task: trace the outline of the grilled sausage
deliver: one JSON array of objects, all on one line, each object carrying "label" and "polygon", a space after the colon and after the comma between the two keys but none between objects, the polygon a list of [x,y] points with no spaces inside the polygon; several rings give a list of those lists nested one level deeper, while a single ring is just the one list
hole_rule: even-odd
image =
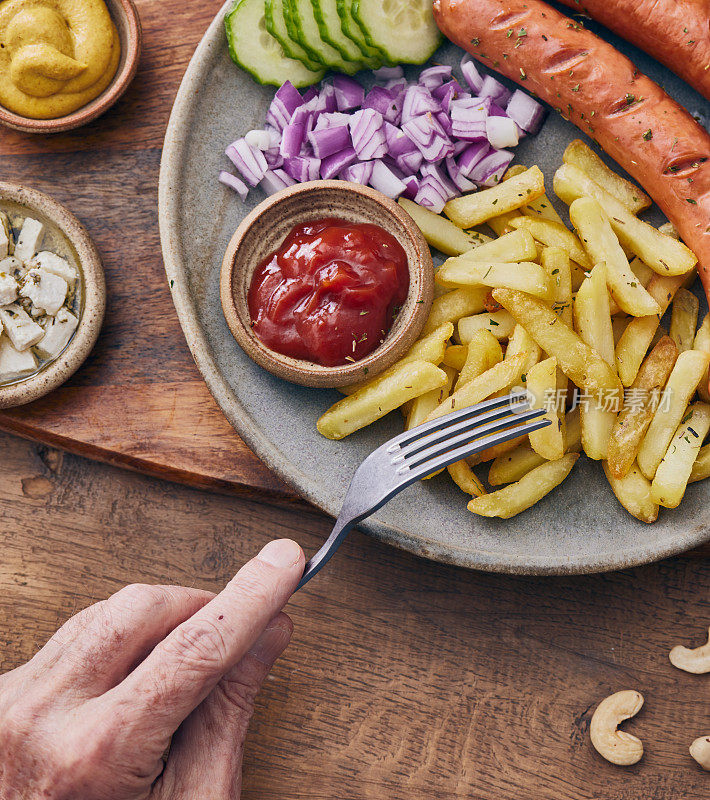
[{"label": "grilled sausage", "polygon": [[710,294],[710,135],[681,107],[616,49],[574,21],[539,0],[434,0],[435,19],[444,34],[487,66],[492,67],[541,98],[597,141],[605,151],[647,190],[698,258],[698,270],[706,291]]},{"label": "grilled sausage", "polygon": [[705,97],[710,99],[710,0],[615,0],[558,0],[578,12],[587,15],[662,62]]}]

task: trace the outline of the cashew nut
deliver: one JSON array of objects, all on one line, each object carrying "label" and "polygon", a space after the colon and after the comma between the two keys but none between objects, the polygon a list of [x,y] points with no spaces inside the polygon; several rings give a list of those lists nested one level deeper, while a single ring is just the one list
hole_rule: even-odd
[{"label": "cashew nut", "polygon": [[704,736],[695,740],[691,745],[689,749],[690,754],[695,761],[706,771],[710,771],[710,736]]},{"label": "cashew nut", "polygon": [[592,744],[600,755],[612,763],[624,766],[635,764],[643,757],[643,745],[640,739],[626,732],[617,730],[619,724],[637,714],[644,703],[643,695],[634,690],[624,690],[609,696],[600,703],[592,716],[590,730]]},{"label": "cashew nut", "polygon": [[694,649],[690,649],[683,646],[677,646],[672,649],[669,654],[669,658],[672,664],[679,669],[695,674],[702,674],[710,672],[710,633],[709,631],[708,643],[700,647]]}]

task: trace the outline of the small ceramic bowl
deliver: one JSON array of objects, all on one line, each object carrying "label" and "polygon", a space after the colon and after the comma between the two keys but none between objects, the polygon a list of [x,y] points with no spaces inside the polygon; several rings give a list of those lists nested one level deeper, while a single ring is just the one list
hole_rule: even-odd
[{"label": "small ceramic bowl", "polygon": [[[411,218],[397,203],[371,188],[342,181],[329,180],[298,184],[278,192],[256,207],[239,225],[228,246],[222,264],[220,292],[223,310],[230,330],[244,351],[263,368],[283,379],[309,387],[336,387],[346,385],[380,373],[402,357],[418,337],[430,310],[433,298],[434,274],[430,250],[420,231]],[[295,225],[323,217],[334,217],[353,222],[377,224],[396,238],[407,255],[410,277],[408,296],[384,342],[368,356],[354,363],[332,368],[278,354],[261,342],[252,330],[247,301],[247,294],[255,268],[267,256],[278,248]]]},{"label": "small ceramic bowl", "polygon": [[43,223],[45,230],[42,249],[50,250],[67,259],[79,271],[79,324],[71,340],[59,356],[28,377],[6,385],[0,385],[0,408],[18,406],[38,399],[64,383],[81,365],[90,353],[97,339],[105,313],[106,293],[104,273],[99,253],[85,228],[75,216],[62,205],[43,193],[14,184],[0,182],[0,210],[10,214],[33,217]]},{"label": "small ceramic bowl", "polygon": [[75,129],[92,121],[104,113],[116,103],[125,92],[137,72],[142,46],[142,32],[139,14],[133,0],[106,0],[106,4],[118,31],[121,47],[121,57],[117,71],[112,81],[102,94],[86,105],[69,115],[54,119],[31,119],[14,113],[0,106],[0,123],[10,128],[24,132],[44,134],[61,132]]}]

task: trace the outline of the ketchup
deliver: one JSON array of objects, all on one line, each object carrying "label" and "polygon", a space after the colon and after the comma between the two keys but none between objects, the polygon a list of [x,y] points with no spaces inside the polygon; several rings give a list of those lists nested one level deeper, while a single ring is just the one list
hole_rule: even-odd
[{"label": "ketchup", "polygon": [[263,260],[254,272],[248,294],[248,303],[254,332],[265,345],[281,354],[327,366],[335,366],[362,359],[378,347],[385,337],[408,294],[409,276],[406,254],[397,239],[375,224],[353,223],[331,217],[304,223],[293,228],[279,249]]}]

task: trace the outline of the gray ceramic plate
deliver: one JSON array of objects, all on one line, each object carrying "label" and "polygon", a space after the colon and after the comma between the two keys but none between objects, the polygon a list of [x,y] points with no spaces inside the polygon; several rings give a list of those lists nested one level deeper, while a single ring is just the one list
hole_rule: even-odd
[{"label": "gray ceramic plate", "polygon": [[[160,219],[163,253],[174,300],[190,349],[210,389],[229,421],[263,460],[303,496],[333,516],[337,515],[351,475],[364,456],[402,428],[397,413],[339,443],[324,440],[315,430],[315,419],[339,396],[335,391],[309,389],[283,382],[259,368],[244,355],[230,333],[220,309],[219,288],[220,262],[238,222],[264,197],[259,190],[252,191],[246,205],[217,181],[218,170],[229,167],[223,152],[227,144],[250,129],[261,127],[274,89],[259,86],[229,60],[222,22],[230,0],[210,27],[192,59],[178,94],[166,136],[160,180]],[[537,574],[596,572],[645,563],[688,549],[710,539],[710,507],[707,487],[703,483],[691,485],[679,510],[662,510],[657,523],[648,527],[630,517],[615,500],[599,465],[581,458],[568,481],[532,509],[506,522],[473,517],[466,509],[466,498],[444,475],[409,488],[360,527],[367,532],[391,544],[435,560],[492,571]],[[539,135],[524,142],[516,151],[516,162],[541,165],[549,184],[567,143],[580,133],[552,111]],[[648,73],[691,111],[707,109],[707,102],[650,58],[615,40]],[[463,53],[449,45],[437,53],[436,61],[455,64]]]}]

